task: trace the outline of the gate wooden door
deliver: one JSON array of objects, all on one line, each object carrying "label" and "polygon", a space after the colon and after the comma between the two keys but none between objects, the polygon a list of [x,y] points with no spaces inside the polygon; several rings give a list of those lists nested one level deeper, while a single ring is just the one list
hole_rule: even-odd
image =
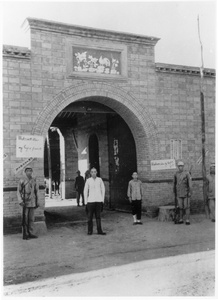
[{"label": "gate wooden door", "polygon": [[97,175],[100,176],[100,172],[99,157],[99,146],[98,139],[96,135],[97,134],[92,134],[89,139],[89,160],[90,168],[94,167],[96,168],[98,173]]},{"label": "gate wooden door", "polygon": [[130,208],[129,204],[127,200],[127,191],[128,183],[132,178],[131,176],[134,171],[137,171],[136,152],[135,142],[132,134],[128,126],[122,118],[118,115],[108,115],[108,137],[109,159],[109,169],[110,191],[110,207],[115,208]]}]

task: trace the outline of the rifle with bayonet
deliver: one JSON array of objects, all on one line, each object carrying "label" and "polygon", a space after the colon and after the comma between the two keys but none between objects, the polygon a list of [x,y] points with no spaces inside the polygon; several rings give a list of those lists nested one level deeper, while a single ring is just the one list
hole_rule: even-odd
[{"label": "rifle with bayonet", "polygon": [[21,197],[23,201],[22,210],[22,229],[23,239],[27,239],[27,235],[26,220],[25,216],[26,214],[26,210],[25,195],[25,187],[27,183],[25,185],[23,182],[22,186]]}]

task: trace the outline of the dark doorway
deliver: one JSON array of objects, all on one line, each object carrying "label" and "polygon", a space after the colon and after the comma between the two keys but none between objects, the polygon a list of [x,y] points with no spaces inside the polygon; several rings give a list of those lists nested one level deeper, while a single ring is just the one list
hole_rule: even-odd
[{"label": "dark doorway", "polygon": [[98,175],[99,176],[100,176],[100,172],[99,157],[99,146],[98,139],[96,135],[97,134],[92,134],[89,139],[89,162],[90,168],[95,167],[97,169]]},{"label": "dark doorway", "polygon": [[128,183],[132,178],[132,173],[137,170],[136,154],[136,150],[135,143],[133,136],[128,126],[124,120],[120,116],[116,114],[117,115],[108,115],[107,119],[108,121],[108,132],[109,162],[110,196],[110,207],[115,208],[123,208],[129,205],[127,198],[127,191]]}]

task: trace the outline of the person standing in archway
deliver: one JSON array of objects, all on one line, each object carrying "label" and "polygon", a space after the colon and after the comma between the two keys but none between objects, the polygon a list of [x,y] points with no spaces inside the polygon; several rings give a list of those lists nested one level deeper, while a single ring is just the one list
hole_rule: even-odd
[{"label": "person standing in archway", "polygon": [[82,195],[82,202],[83,206],[85,206],[84,199],[84,183],[85,185],[84,178],[79,174],[81,174],[79,170],[77,172],[78,176],[76,177],[75,184],[75,188],[77,192],[77,206],[80,206],[80,198]]},{"label": "person standing in archway", "polygon": [[133,178],[130,182],[129,180],[127,195],[132,206],[132,210],[133,220],[134,220],[133,225],[138,225],[136,224],[142,225],[141,219],[141,215],[142,197],[142,183],[138,178],[138,174],[137,172],[133,172],[132,177]]},{"label": "person standing in archway", "polygon": [[92,235],[93,231],[93,214],[95,214],[97,227],[97,233],[100,235],[106,235],[106,233],[102,231],[101,224],[101,213],[103,209],[103,205],[105,196],[105,187],[103,181],[100,177],[97,177],[97,169],[93,167],[90,172],[91,173],[91,177],[87,179],[84,190],[85,204],[86,204],[88,219],[88,235]]}]

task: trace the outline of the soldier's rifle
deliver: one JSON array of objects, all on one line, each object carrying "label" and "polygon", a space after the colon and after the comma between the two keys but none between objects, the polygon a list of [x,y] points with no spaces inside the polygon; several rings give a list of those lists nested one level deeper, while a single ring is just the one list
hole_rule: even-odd
[{"label": "soldier's rifle", "polygon": [[26,222],[25,218],[26,210],[25,195],[25,187],[28,183],[28,181],[25,185],[24,183],[22,184],[21,197],[23,201],[22,212],[22,226],[23,240],[26,236]]},{"label": "soldier's rifle", "polygon": [[25,186],[23,183],[22,190],[22,198],[23,202],[22,211],[22,226],[23,240],[26,236],[26,230],[25,226],[26,228],[25,223],[26,223],[25,220],[25,214],[26,210],[25,201]]}]

